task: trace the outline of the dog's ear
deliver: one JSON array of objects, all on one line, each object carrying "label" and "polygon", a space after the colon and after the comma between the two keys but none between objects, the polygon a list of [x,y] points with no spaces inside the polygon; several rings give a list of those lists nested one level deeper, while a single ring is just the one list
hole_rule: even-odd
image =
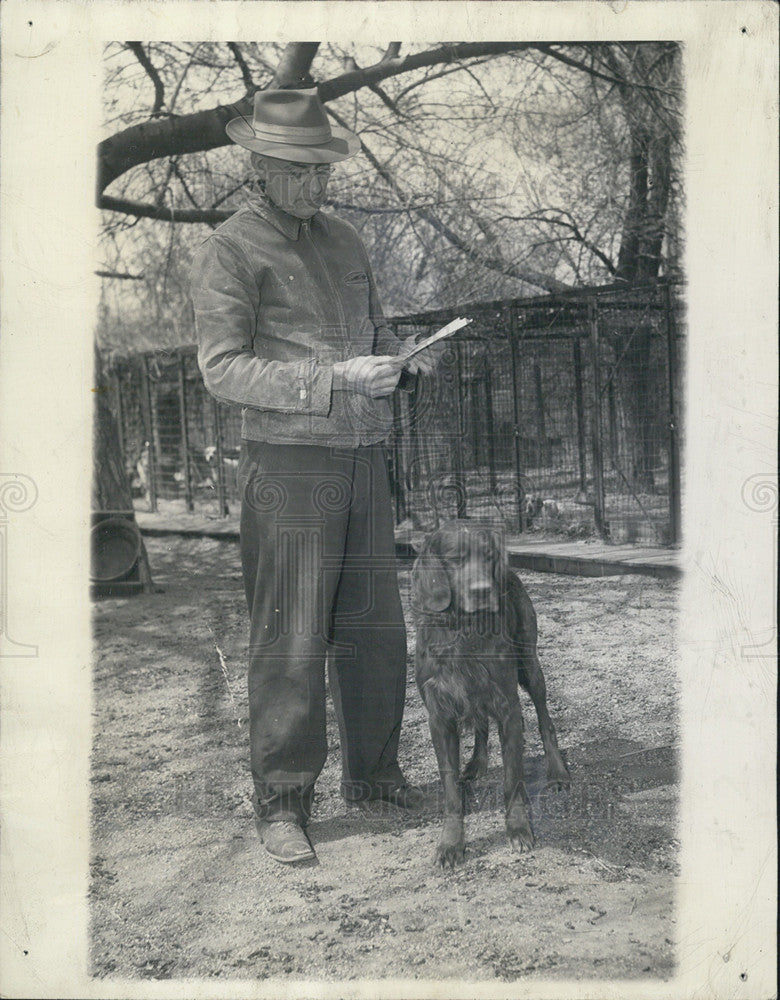
[{"label": "dog's ear", "polygon": [[448,576],[445,567],[440,558],[430,551],[423,551],[418,557],[414,564],[412,572],[412,608],[419,612],[440,612],[445,610],[449,607],[452,597]]}]

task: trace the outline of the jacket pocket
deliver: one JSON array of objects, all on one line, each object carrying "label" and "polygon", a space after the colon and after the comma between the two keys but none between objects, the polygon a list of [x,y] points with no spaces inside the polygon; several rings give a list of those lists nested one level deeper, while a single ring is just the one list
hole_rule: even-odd
[{"label": "jacket pocket", "polygon": [[350,285],[368,285],[368,274],[364,271],[353,271],[345,275],[343,279],[344,283]]}]

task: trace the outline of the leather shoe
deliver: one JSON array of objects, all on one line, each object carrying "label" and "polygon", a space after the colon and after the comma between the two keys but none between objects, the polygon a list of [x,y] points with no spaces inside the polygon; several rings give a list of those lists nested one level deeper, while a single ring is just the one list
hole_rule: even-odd
[{"label": "leather shoe", "polygon": [[268,854],[278,862],[288,864],[315,859],[316,855],[304,830],[299,824],[289,821],[278,821],[274,822],[256,819],[256,828]]},{"label": "leather shoe", "polygon": [[403,783],[396,784],[381,784],[374,787],[369,797],[369,801],[383,801],[402,809],[409,810],[418,810],[424,803],[424,793],[419,787]]}]

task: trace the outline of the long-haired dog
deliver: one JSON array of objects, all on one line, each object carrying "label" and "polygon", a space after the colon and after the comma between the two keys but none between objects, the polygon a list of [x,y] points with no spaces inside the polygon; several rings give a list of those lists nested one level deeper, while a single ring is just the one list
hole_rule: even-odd
[{"label": "long-haired dog", "polygon": [[534,839],[526,807],[523,768],[523,718],[518,693],[518,682],[527,690],[535,706],[545,754],[548,783],[559,787],[571,781],[558,747],[555,730],[547,710],[545,681],[537,655],[537,623],[534,607],[520,579],[507,568],[506,554],[499,533],[490,526],[464,520],[447,522],[426,538],[412,569],[413,606],[417,616],[416,681],[428,713],[429,724],[444,790],[444,824],[436,855],[437,864],[452,866],[463,858],[465,847],[462,798],[458,786],[460,761],[459,730],[467,724],[475,728],[474,754],[463,771],[463,780],[472,781],[487,772],[489,718],[497,721],[503,762],[506,827],[512,848],[520,851],[532,848]]}]

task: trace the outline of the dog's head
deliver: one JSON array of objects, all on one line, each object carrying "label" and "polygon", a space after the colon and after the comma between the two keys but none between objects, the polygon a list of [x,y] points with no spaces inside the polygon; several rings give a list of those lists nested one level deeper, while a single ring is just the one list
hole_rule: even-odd
[{"label": "dog's head", "polygon": [[506,569],[505,549],[499,531],[490,525],[462,520],[447,522],[425,539],[412,571],[412,602],[415,609],[421,612],[442,612],[449,609],[469,614],[477,612],[495,612],[499,610]]}]

